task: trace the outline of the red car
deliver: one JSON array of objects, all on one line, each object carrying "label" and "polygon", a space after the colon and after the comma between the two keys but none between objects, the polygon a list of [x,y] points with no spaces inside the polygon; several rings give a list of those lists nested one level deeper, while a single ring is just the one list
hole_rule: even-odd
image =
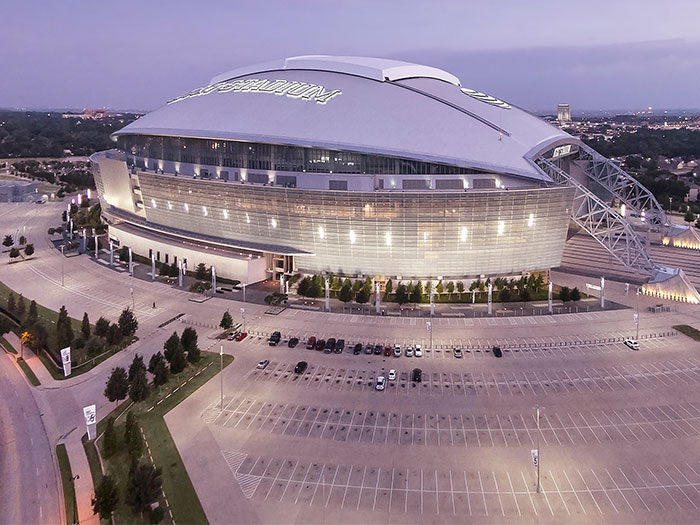
[{"label": "red car", "polygon": [[392,352],[392,350],[390,346],[385,346],[384,349],[383,354],[384,352],[384,356],[391,356]]},{"label": "red car", "polygon": [[309,349],[314,349],[314,348],[316,344],[316,338],[317,337],[313,336],[308,339],[306,348]]},{"label": "red car", "polygon": [[246,332],[243,332],[239,333],[235,340],[238,342],[240,342],[246,338],[248,334]]}]

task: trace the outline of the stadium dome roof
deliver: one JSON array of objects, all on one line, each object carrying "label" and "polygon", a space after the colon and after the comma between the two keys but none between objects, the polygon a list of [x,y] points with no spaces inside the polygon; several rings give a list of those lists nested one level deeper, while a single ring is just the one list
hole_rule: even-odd
[{"label": "stadium dome roof", "polygon": [[394,156],[506,173],[543,181],[550,179],[529,160],[540,152],[563,143],[578,143],[577,139],[525,111],[493,97],[463,86],[457,77],[436,68],[392,60],[358,57],[303,56],[284,59],[233,70],[213,78],[209,85],[195,90],[142,117],[118,131],[113,135],[140,134],[235,140],[325,148]]}]

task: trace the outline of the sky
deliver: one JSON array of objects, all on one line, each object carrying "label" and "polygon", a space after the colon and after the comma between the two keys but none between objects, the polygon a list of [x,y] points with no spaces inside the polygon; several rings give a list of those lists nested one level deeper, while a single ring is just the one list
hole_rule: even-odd
[{"label": "sky", "polygon": [[569,103],[573,110],[635,110],[647,108],[700,109],[700,0],[502,0],[498,1],[388,0],[244,0],[210,1],[152,0],[99,2],[92,0],[0,0],[3,25],[0,34],[0,108],[96,108],[152,110],[174,97],[208,83],[213,76],[237,67],[289,56],[316,54],[376,56],[421,63],[447,70],[461,79],[462,85],[488,93],[532,111],[555,111],[557,103]]}]

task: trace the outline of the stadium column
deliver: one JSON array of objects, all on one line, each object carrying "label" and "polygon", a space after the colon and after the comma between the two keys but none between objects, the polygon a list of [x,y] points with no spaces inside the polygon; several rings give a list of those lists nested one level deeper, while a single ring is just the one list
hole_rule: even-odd
[{"label": "stadium column", "polygon": [[180,260],[178,263],[178,285],[181,289],[183,285],[183,268],[182,263]]},{"label": "stadium column", "polygon": [[488,314],[491,315],[492,313],[492,290],[493,288],[491,283],[489,283],[488,286]]},{"label": "stadium column", "polygon": [[434,316],[435,310],[434,312],[435,307],[434,302],[434,284],[431,279],[430,284],[430,313],[431,317]]},{"label": "stadium column", "polygon": [[84,227],[82,231],[81,244],[81,250],[83,253],[87,251],[87,233],[85,228]]},{"label": "stadium column", "polygon": [[113,243],[110,239],[109,241],[109,245],[110,259],[110,267],[113,267],[113,262],[114,254]]},{"label": "stadium column", "polygon": [[327,312],[330,312],[330,303],[329,298],[330,300],[329,280],[325,278],[325,308]]},{"label": "stadium column", "polygon": [[604,294],[605,286],[605,278],[601,276],[600,285],[600,304],[601,308],[605,309],[605,296],[604,298],[605,292]]},{"label": "stadium column", "polygon": [[128,263],[129,273],[133,278],[133,257],[132,250],[129,246],[128,253]]},{"label": "stadium column", "polygon": [[280,287],[279,292],[280,294],[284,294],[285,292],[285,280],[284,275],[280,275]]},{"label": "stadium column", "polygon": [[211,268],[212,278],[211,285],[212,291],[212,295],[215,295],[216,291],[216,275],[215,268],[213,265]]},{"label": "stadium column", "polygon": [[155,271],[155,256],[152,252],[151,255],[151,269],[152,281],[156,280],[155,279],[156,274]]},{"label": "stadium column", "polygon": [[548,287],[548,310],[549,314],[553,314],[553,304],[552,300],[553,294],[553,283],[549,280]]}]

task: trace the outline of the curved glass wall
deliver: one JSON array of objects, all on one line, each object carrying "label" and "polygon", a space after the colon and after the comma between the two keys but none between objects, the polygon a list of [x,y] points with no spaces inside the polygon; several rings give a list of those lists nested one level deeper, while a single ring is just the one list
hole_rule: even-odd
[{"label": "curved glass wall", "polygon": [[236,184],[192,179],[139,171],[137,175],[146,218],[151,223],[188,232],[226,239],[293,247],[315,255],[295,257],[295,266],[302,270],[354,274],[412,277],[454,277],[505,274],[559,266],[565,240],[574,188],[565,187],[437,193],[404,191],[399,193],[324,191]]},{"label": "curved glass wall", "polygon": [[355,152],[249,142],[158,136],[132,135],[118,135],[118,148],[124,152],[141,157],[201,165],[281,171],[329,173],[433,175],[452,174],[479,174],[487,172],[474,169],[386,156],[359,153]]}]

